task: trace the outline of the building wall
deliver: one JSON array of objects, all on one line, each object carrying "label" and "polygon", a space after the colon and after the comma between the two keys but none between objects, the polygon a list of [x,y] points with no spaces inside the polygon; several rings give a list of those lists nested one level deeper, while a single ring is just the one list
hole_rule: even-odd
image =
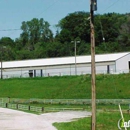
[{"label": "building wall", "polygon": [[129,54],[121,58],[119,58],[116,62],[116,72],[123,73],[128,73],[129,71],[129,64],[130,58],[130,54]]},{"label": "building wall", "polygon": [[[44,68],[43,71],[43,75],[45,76],[49,76],[47,75],[51,76],[58,75],[56,76],[69,75],[75,75],[77,71],[77,75],[88,74],[92,73],[91,72],[91,65],[90,63],[88,64],[76,64],[76,70],[77,70],[75,73],[75,64],[71,65],[67,65],[55,66],[49,66]],[[111,67],[114,71],[115,67],[115,62],[104,62],[102,63],[96,63],[96,72],[97,74],[101,73],[99,74],[103,73],[107,73],[107,66],[109,65],[111,70]]]},{"label": "building wall", "polygon": [[21,70],[23,69],[19,70],[12,70],[8,71],[10,70],[7,71],[5,68],[3,71],[3,78],[12,78],[19,77],[17,78],[24,77],[29,77],[28,70]]},{"label": "building wall", "polygon": [[[28,77],[30,73],[29,72],[30,69],[33,72],[34,76],[51,76],[58,75],[56,76],[69,75],[75,75],[75,57],[63,57],[61,58],[57,58],[41,59],[31,60],[17,61],[3,62],[3,75],[6,77]],[[130,62],[129,64],[130,58],[130,56],[128,52],[124,53],[106,54],[100,55],[96,55],[95,58],[97,62],[96,65],[96,72],[97,74],[104,73],[113,73],[128,72],[130,68]],[[90,74],[91,72],[91,56],[77,56],[77,61],[76,68],[77,75],[86,74]],[[120,58],[116,61],[114,61],[118,58]],[[85,63],[86,62],[88,63]]]},{"label": "building wall", "polygon": [[[33,77],[40,77],[57,76],[70,75],[74,75],[76,74],[75,71],[75,64],[66,65],[50,66],[44,66],[36,67],[20,68],[8,69],[4,69],[3,73],[3,77],[5,78],[22,77],[29,77],[29,72],[32,72],[33,73]],[[108,65],[109,67],[109,73],[113,73],[113,72],[115,68],[115,62],[104,62],[100,63],[96,63],[96,74],[104,74],[108,73]],[[76,64],[77,71],[77,75],[90,74],[91,74],[91,63],[86,64],[82,63],[84,64]]]}]

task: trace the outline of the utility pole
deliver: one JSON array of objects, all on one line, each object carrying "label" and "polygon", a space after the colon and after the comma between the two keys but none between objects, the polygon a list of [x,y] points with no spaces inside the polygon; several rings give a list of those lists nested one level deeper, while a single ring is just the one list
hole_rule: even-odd
[{"label": "utility pole", "polygon": [[75,75],[77,75],[77,71],[76,58],[76,39],[75,41]]},{"label": "utility pole", "polygon": [[3,69],[2,63],[2,59],[3,51],[3,47],[1,47],[1,79],[3,79],[3,74],[2,71],[3,73],[2,69]]},{"label": "utility pole", "polygon": [[77,48],[76,50],[77,43],[80,43],[80,41],[76,40],[75,41],[70,41],[73,43],[74,42],[75,46],[74,44],[75,52],[75,75],[77,75],[77,65],[76,56]]},{"label": "utility pole", "polygon": [[2,68],[2,51],[1,54],[1,79],[3,79]]},{"label": "utility pole", "polygon": [[91,91],[92,95],[92,119],[91,130],[96,130],[96,83],[95,72],[96,74],[95,65],[95,38],[94,23],[94,11],[98,10],[97,9],[97,0],[90,0],[90,20],[91,36],[91,89],[92,93]]},{"label": "utility pole", "polygon": [[7,47],[5,46],[1,46],[1,79],[3,79],[3,49]]}]

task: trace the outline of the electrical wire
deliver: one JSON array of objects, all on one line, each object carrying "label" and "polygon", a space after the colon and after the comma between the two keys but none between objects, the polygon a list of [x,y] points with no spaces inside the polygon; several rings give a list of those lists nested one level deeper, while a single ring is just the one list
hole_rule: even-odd
[{"label": "electrical wire", "polygon": [[[41,13],[36,16],[37,17],[41,15],[46,11],[49,9],[58,2],[60,1],[58,0],[57,0],[54,2],[43,11]],[[0,32],[3,31],[17,31],[22,29],[2,29],[4,30],[0,30]],[[117,3],[118,2],[121,0],[118,0],[116,1],[107,8],[106,9],[101,12],[103,12],[107,10]],[[102,32],[103,40],[105,37],[104,36],[102,24],[101,22],[100,25],[102,29],[101,28]]]},{"label": "electrical wire", "polygon": [[[49,9],[60,0],[57,0],[54,2],[43,11],[41,13],[36,16],[37,18],[39,16]],[[4,29],[0,30],[0,32],[4,31],[2,32],[7,31],[18,31],[22,29]]]},{"label": "electrical wire", "polygon": [[103,13],[110,8],[120,1],[121,0],[118,0],[116,1],[109,6],[104,10],[100,13]]},{"label": "electrical wire", "polygon": [[18,31],[22,29],[2,29],[4,30],[0,30],[1,31]]},{"label": "electrical wire", "polygon": [[44,10],[39,14],[35,17],[38,17],[39,16],[49,9],[58,2],[60,1],[58,0],[57,0],[54,2]]}]

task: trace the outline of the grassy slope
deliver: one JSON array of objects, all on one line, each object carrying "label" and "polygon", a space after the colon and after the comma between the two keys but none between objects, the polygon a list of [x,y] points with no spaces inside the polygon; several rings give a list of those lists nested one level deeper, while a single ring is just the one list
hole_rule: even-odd
[{"label": "grassy slope", "polygon": [[[13,79],[8,79],[0,80],[0,97],[4,97],[21,98],[37,98],[60,99],[66,98],[69,99],[74,99],[91,98],[91,82],[90,75],[78,76],[53,77],[39,78],[35,78],[29,79],[31,78]],[[130,74],[123,74],[121,75],[98,75],[96,78],[96,86],[97,98],[103,98],[107,99],[112,98],[110,99],[121,98],[129,98],[130,89]]]}]

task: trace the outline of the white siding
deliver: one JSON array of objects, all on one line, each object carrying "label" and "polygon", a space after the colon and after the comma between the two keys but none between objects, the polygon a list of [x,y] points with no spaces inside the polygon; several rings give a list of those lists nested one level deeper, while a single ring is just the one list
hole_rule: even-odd
[{"label": "white siding", "polygon": [[129,71],[129,64],[130,58],[130,54],[127,55],[120,58],[116,61],[116,71],[120,73],[128,73]]},{"label": "white siding", "polygon": [[110,73],[113,74],[116,72],[116,67],[115,63],[112,65],[110,65]]},{"label": "white siding", "polygon": [[[29,70],[33,70],[33,76],[34,74],[34,69],[36,72],[36,76],[41,76],[41,69],[42,71],[42,76],[56,76],[71,75],[75,75],[75,64],[74,57],[67,57],[65,58],[56,58],[44,59],[32,60],[22,61],[4,62],[3,65],[3,77],[7,78],[12,77],[29,77]],[[108,67],[109,69],[109,73],[113,73],[112,74],[116,73],[129,72],[129,68],[130,54],[128,53],[118,53],[116,54],[96,55],[96,73],[99,74],[104,74],[108,73]],[[77,60],[76,64],[77,68],[77,75],[86,74],[91,74],[91,56],[77,56]]]}]

